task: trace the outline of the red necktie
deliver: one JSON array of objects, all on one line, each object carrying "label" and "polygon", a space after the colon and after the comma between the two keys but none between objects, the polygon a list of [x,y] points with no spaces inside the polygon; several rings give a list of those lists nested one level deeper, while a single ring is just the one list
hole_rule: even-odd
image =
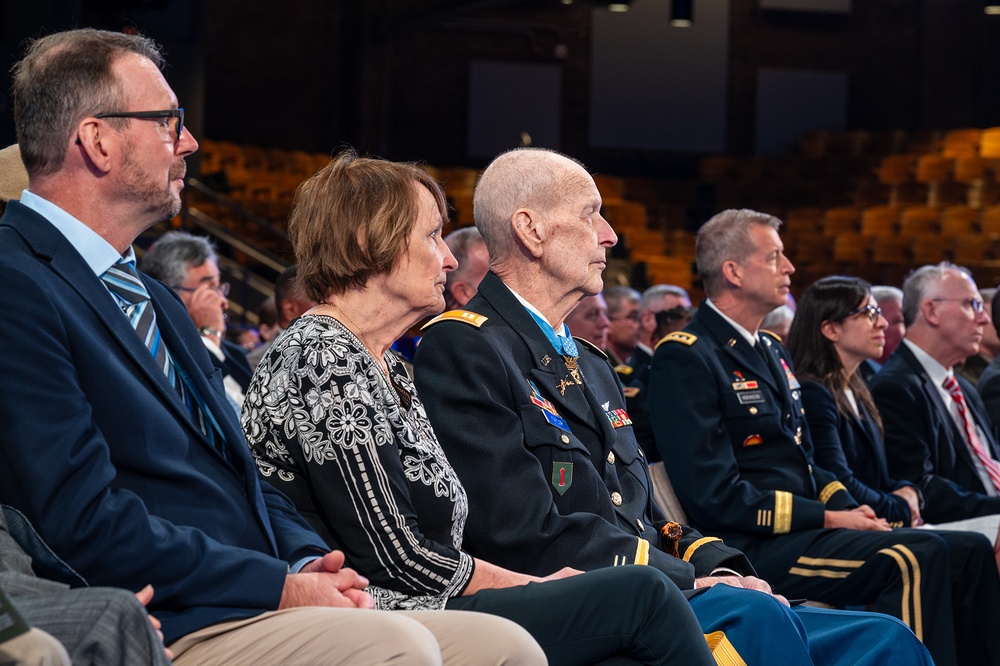
[{"label": "red necktie", "polygon": [[992,458],[983,446],[977,434],[976,429],[968,410],[964,396],[958,383],[954,376],[948,376],[943,383],[943,388],[949,393],[956,403],[963,422],[967,439],[992,480],[994,486],[1000,493],[1000,464]]}]

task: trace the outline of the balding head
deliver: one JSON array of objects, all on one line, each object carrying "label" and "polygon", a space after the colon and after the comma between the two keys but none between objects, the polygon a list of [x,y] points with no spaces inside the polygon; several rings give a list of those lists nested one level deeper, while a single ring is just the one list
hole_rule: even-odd
[{"label": "balding head", "polygon": [[492,264],[506,262],[517,247],[513,227],[513,218],[519,209],[529,209],[542,213],[548,212],[560,204],[569,190],[593,183],[586,170],[575,160],[550,150],[530,148],[523,148],[502,154],[489,165],[477,183],[474,196],[474,210],[475,224],[485,240]]}]

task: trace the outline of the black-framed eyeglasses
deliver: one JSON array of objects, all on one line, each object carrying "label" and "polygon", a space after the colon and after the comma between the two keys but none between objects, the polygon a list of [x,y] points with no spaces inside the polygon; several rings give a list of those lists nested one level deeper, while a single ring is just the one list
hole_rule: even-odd
[{"label": "black-framed eyeglasses", "polygon": [[[224,297],[228,297],[230,290],[230,283],[226,282],[222,282],[211,288]],[[175,286],[171,287],[176,291],[180,291],[192,293],[198,290],[200,287],[193,287]]]},{"label": "black-framed eyeglasses", "polygon": [[184,123],[184,108],[178,108],[176,109],[113,113],[105,113],[97,114],[92,117],[100,119],[113,118],[163,119],[177,118],[177,123],[176,130],[177,140],[181,141]]},{"label": "black-framed eyeglasses", "polygon": [[977,314],[984,311],[984,300],[977,298],[972,297],[968,298],[934,298],[930,300],[937,302],[946,301],[959,302],[964,306],[968,306]]},{"label": "black-framed eyeglasses", "polygon": [[867,317],[870,323],[874,325],[882,314],[882,308],[869,304],[862,307],[850,311],[847,316],[853,316],[863,314]]}]

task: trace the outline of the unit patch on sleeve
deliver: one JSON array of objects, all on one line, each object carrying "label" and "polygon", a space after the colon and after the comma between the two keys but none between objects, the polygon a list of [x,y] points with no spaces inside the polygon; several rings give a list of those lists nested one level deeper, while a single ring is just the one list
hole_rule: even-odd
[{"label": "unit patch on sleeve", "polygon": [[573,476],[573,463],[569,462],[553,462],[552,477],[551,482],[554,489],[562,496],[572,484]]}]

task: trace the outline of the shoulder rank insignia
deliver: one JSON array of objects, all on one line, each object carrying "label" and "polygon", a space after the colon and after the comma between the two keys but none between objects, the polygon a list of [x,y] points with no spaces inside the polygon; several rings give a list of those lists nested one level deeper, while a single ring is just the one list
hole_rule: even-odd
[{"label": "shoulder rank insignia", "polygon": [[782,342],[782,337],[773,332],[766,329],[760,329],[759,332],[765,334],[769,336],[778,342]]},{"label": "shoulder rank insignia", "polygon": [[614,369],[617,374],[627,376],[632,374],[634,370],[632,367],[626,364],[618,364]]},{"label": "shoulder rank insignia", "polygon": [[593,343],[589,341],[579,337],[574,336],[573,339],[587,347],[597,354],[599,356],[607,360],[608,358],[607,354]]},{"label": "shoulder rank insignia", "polygon": [[477,328],[481,327],[488,319],[486,316],[466,310],[451,310],[443,313],[432,319],[419,329],[424,330],[433,325],[441,321],[453,320],[454,321],[461,321]]},{"label": "shoulder rank insignia", "polygon": [[656,347],[667,342],[678,342],[688,346],[693,345],[697,339],[697,335],[682,331],[677,331],[669,334],[663,338],[657,343]]}]

